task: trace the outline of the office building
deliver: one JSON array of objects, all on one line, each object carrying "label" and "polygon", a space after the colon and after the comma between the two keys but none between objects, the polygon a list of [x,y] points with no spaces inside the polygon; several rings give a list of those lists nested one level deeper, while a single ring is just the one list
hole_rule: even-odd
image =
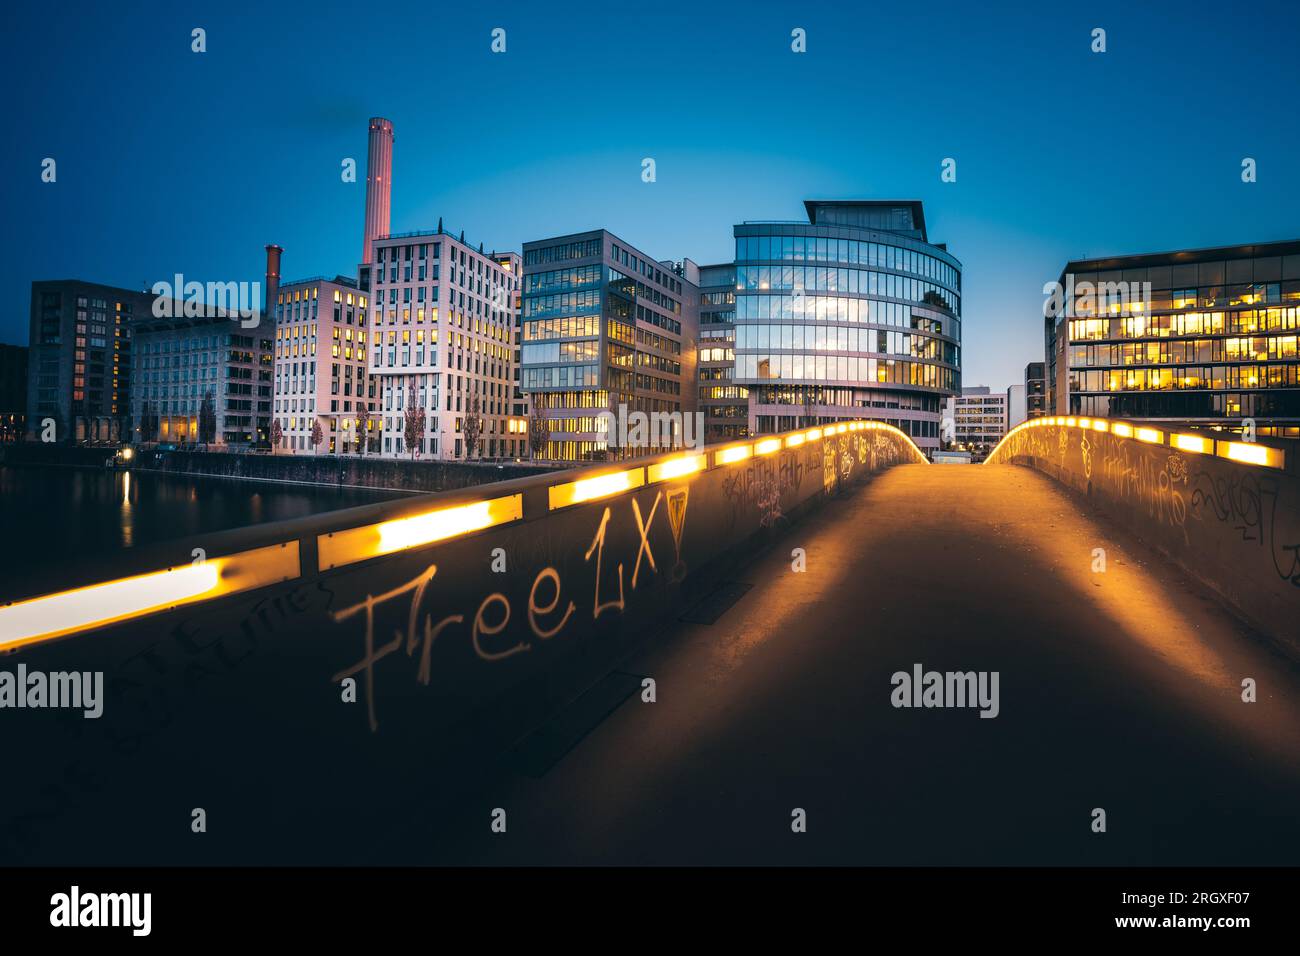
[{"label": "office building", "polygon": [[545,459],[579,461],[630,457],[656,449],[637,443],[635,431],[611,435],[609,413],[626,421],[639,412],[661,424],[645,433],[650,442],[693,445],[703,440],[701,424],[697,421],[698,391],[696,368],[699,333],[699,269],[693,261],[659,262],[603,228],[587,232],[524,243],[523,255],[521,386],[550,425]]},{"label": "office building", "polygon": [[238,316],[231,317],[207,308],[202,315],[184,315],[184,309],[174,309],[173,317],[156,317],[150,312],[135,321],[130,400],[133,441],[169,443],[195,443],[203,441],[204,402],[210,402],[212,413],[209,447],[230,448],[267,447],[272,414],[273,386],[272,330],[266,322],[246,329]]},{"label": "office building", "polygon": [[23,440],[25,433],[29,348],[20,345],[0,344],[0,443],[11,443]]},{"label": "office building", "polygon": [[962,388],[962,394],[948,399],[948,412],[953,422],[953,449],[970,452],[974,462],[982,461],[1005,435],[1008,429],[1008,396],[1004,393],[995,393],[987,386]]},{"label": "office building", "polygon": [[[440,230],[374,238],[375,261],[370,268],[372,299],[368,371],[375,388],[376,411],[382,431],[380,450],[383,455],[453,460],[515,458],[527,455],[527,421],[515,413],[519,404],[514,366],[521,257],[515,252],[487,254]],[[413,428],[414,447],[407,435],[407,420]]]},{"label": "office building", "polygon": [[735,383],[735,267],[733,263],[700,266],[700,333],[698,357],[699,409],[704,417],[706,443],[723,442],[748,435],[748,388]]},{"label": "office building", "polygon": [[1300,240],[1073,261],[1065,266],[1044,311],[1050,406],[1059,414],[1193,422],[1239,432],[1250,422],[1258,434],[1300,438],[1300,356],[1296,344],[1300,326]]},{"label": "office building", "polygon": [[1007,414],[1006,429],[1009,430],[1026,421],[1028,417],[1027,388],[1025,384],[1013,384],[1006,389],[1006,402]]},{"label": "office building", "polygon": [[[325,454],[359,454],[365,436],[371,438],[369,450],[375,450],[380,421],[368,413],[375,407],[375,389],[368,374],[367,329],[367,297],[350,277],[336,276],[331,279],[316,277],[279,284],[274,293],[274,415],[280,424],[281,442],[276,451]],[[318,425],[321,444],[311,442]]]},{"label": "office building", "polygon": [[1049,413],[1047,401],[1048,387],[1046,375],[1046,363],[1040,362],[1031,362],[1025,367],[1024,380],[1027,419],[1045,416]]},{"label": "office building", "polygon": [[151,292],[129,290],[75,279],[32,282],[29,338],[26,435],[39,440],[46,420],[53,420],[58,441],[119,441],[130,435],[129,402],[133,323],[136,318],[149,315],[154,298]]},{"label": "office building", "polygon": [[960,388],[961,263],[942,244],[930,243],[920,201],[806,201],[808,223],[748,222],[735,226],[735,383],[748,389],[748,429],[752,435],[784,431],[806,422],[871,417],[905,430],[923,450],[937,449],[943,402]]}]

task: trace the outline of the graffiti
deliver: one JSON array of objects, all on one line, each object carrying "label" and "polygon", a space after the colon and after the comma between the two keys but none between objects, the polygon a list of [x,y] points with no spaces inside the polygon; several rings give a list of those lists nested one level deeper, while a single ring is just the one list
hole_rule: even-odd
[{"label": "graffiti", "polygon": [[1300,537],[1294,543],[1281,543],[1278,524],[1280,490],[1278,481],[1274,477],[1235,471],[1214,476],[1205,471],[1199,472],[1192,478],[1191,513],[1195,519],[1216,521],[1233,529],[1243,542],[1252,542],[1268,551],[1274,571],[1278,577],[1300,588]]},{"label": "graffiti", "polygon": [[767,457],[751,459],[745,466],[738,468],[724,478],[722,486],[723,496],[733,504],[733,517],[738,517],[742,511],[757,509],[760,527],[772,527],[785,516],[780,505],[787,492],[797,491],[803,482],[805,465],[802,456],[794,451],[787,450],[781,452],[776,461]]},{"label": "graffiti", "polygon": [[[447,614],[435,623],[433,614],[423,608],[432,597],[439,566],[431,563],[417,575],[390,589],[328,613],[334,624],[356,619],[362,623],[363,651],[360,659],[331,676],[333,684],[361,674],[367,701],[367,722],[372,733],[378,730],[374,668],[383,659],[403,651],[411,659],[419,648],[416,682],[428,687],[433,677],[432,653],[436,641],[447,629],[467,623],[466,613]],[[561,633],[569,624],[578,606],[571,599],[560,614],[563,588],[560,572],[549,564],[535,574],[528,592],[526,620],[527,630],[523,636],[503,646],[485,641],[506,633],[513,616],[511,598],[500,592],[490,593],[479,602],[469,625],[470,644],[478,660],[497,663],[534,649],[533,639],[546,642]],[[639,538],[628,590],[637,589],[643,567],[653,574],[659,574],[649,535],[661,504],[666,501],[666,517],[677,551],[677,564],[685,574],[680,547],[685,525],[688,490],[684,487],[657,492],[648,513],[643,512],[639,500],[630,496],[628,506]],[[625,566],[622,560],[613,565],[617,573],[610,574],[604,558],[613,509],[606,506],[582,561],[593,568],[592,621],[608,611],[624,612],[626,608]],[[386,614],[404,612],[404,626],[394,631],[391,641],[375,642],[381,610]],[[549,598],[544,604],[539,598],[539,593]],[[604,578],[616,577],[616,585]]]},{"label": "graffiti", "polygon": [[764,469],[757,481],[755,503],[758,508],[760,518],[759,526],[763,528],[772,527],[784,516],[780,506],[782,490],[779,479],[768,469]]},{"label": "graffiti", "polygon": [[1080,440],[1080,447],[1085,478],[1091,480],[1093,472],[1093,467],[1092,446],[1088,439],[1087,433],[1084,433]]},{"label": "graffiti", "polygon": [[689,497],[689,485],[669,491],[667,498],[667,511],[674,544],[676,560],[672,571],[671,580],[675,583],[683,581],[688,567],[682,558],[682,540]]},{"label": "graffiti", "polygon": [[836,446],[834,440],[825,437],[822,444],[823,472],[823,488],[828,493],[834,492],[838,479]]},{"label": "graffiti", "polygon": [[1186,487],[1187,479],[1185,467],[1170,471],[1170,457],[1125,440],[1109,436],[1103,444],[1103,459],[1102,482],[1119,500],[1139,504],[1152,519],[1180,530],[1184,544],[1188,543],[1186,525],[1187,506],[1182,489]]}]

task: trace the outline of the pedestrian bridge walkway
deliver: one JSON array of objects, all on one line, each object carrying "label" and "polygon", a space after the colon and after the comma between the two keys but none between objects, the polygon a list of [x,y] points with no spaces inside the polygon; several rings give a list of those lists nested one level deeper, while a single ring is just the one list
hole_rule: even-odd
[{"label": "pedestrian bridge walkway", "polygon": [[[1045,418],[1014,431],[983,466],[931,466],[903,433],[875,422],[853,422],[610,466],[549,474],[140,549],[111,569],[70,560],[57,581],[32,575],[5,582],[0,617],[1,671],[104,675],[103,715],[92,720],[35,702],[6,714],[8,760],[21,771],[0,797],[0,858],[26,862],[895,862],[1295,862],[1299,715],[1296,673],[1300,485],[1286,447],[1132,423]],[[195,805],[230,829],[196,848],[186,824]],[[487,810],[509,807],[511,840],[488,843]],[[1108,840],[1093,839],[1091,813],[1109,814]],[[792,811],[806,811],[807,833],[791,831]],[[968,704],[996,687],[996,708]]]}]

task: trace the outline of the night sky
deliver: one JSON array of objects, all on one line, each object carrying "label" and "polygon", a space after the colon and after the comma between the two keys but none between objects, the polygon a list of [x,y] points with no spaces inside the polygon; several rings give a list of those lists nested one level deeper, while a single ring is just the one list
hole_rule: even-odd
[{"label": "night sky", "polygon": [[[1052,10],[1053,4],[507,2],[488,4],[25,4],[10,11],[0,47],[8,76],[10,146],[0,154],[5,228],[0,266],[0,341],[26,343],[31,280],[74,277],[130,287],[180,272],[199,281],[260,281],[267,241],[285,246],[284,278],[354,272],[361,244],[367,118],[381,114],[396,124],[392,229],[397,232],[445,226],[490,250],[603,225],[659,259],[689,257],[702,264],[731,259],[731,225],[744,220],[802,219],[804,198],[922,199],[932,241],[945,242],[964,265],[964,383],[1006,387],[1042,354],[1041,290],[1070,258],[1300,237],[1300,157],[1294,49],[1300,18],[1294,3],[1100,3],[1087,13]],[[1107,53],[1090,52],[1092,28],[1107,29]],[[190,52],[193,27],[207,29],[207,53]],[[1242,158],[1258,161],[1258,183],[1241,182]],[[490,52],[492,28],[507,30],[507,53]],[[808,53],[791,53],[793,28],[807,30]],[[58,160],[56,184],[39,179],[44,157]],[[358,160],[358,182],[340,181],[345,156]],[[939,181],[945,157],[957,159],[957,183]],[[657,183],[641,182],[642,158],[656,159]]]}]

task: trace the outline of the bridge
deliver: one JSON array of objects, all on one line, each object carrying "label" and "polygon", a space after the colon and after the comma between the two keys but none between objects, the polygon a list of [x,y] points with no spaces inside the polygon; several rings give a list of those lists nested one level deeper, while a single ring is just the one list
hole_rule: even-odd
[{"label": "bridge", "polygon": [[[1282,443],[1241,443],[1212,432],[1053,416],[1016,428],[982,466],[930,466],[902,432],[872,421],[852,422],[627,463],[548,474],[142,549],[111,570],[70,560],[55,591],[37,570],[6,583],[0,615],[0,669],[45,673],[104,672],[103,716],[33,706],[5,713],[7,784],[0,796],[0,858],[21,863],[941,863],[1292,864],[1300,839],[1294,807],[1300,794],[1300,475]],[[194,833],[190,820],[201,809],[209,832]]]}]

